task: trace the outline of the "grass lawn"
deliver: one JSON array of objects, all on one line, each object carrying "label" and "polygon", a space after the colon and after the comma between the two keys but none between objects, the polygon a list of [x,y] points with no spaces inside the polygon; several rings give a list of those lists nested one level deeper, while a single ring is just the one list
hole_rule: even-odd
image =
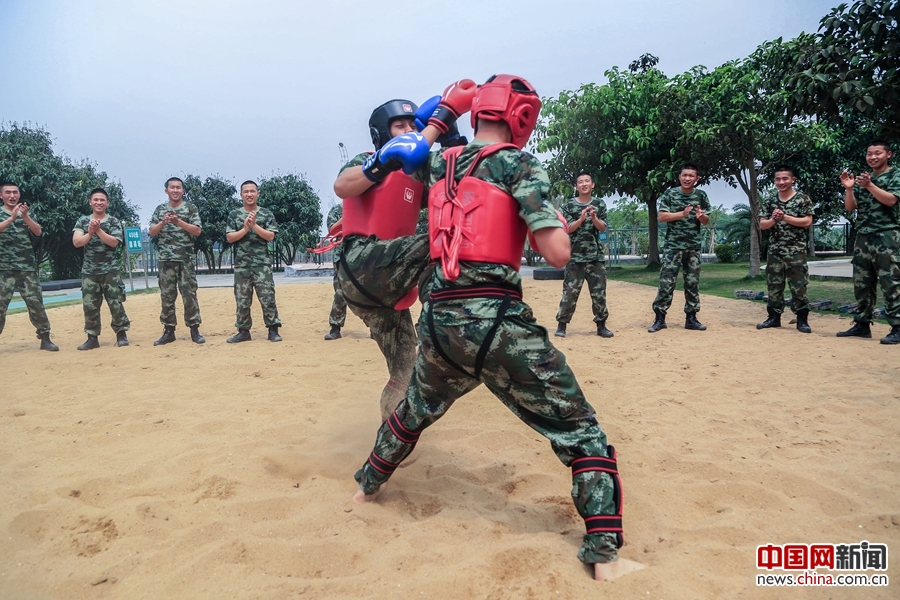
[{"label": "grass lawn", "polygon": [[[64,306],[81,305],[83,301],[80,299],[76,299],[54,303],[45,303],[45,309],[50,309]],[[158,293],[158,287],[152,287],[154,288],[142,289],[137,289],[132,292],[126,292],[126,295],[147,294],[151,294]],[[21,308],[9,309],[7,312],[8,315],[17,314],[27,312],[27,307],[19,307]]]},{"label": "grass lawn", "polygon": [[[734,298],[734,290],[745,289],[767,292],[764,273],[752,278],[747,276],[749,263],[703,263],[700,280],[700,292],[721,297]],[[820,280],[810,279],[807,295],[811,301],[832,300],[835,313],[838,306],[855,302],[852,280]],[[628,265],[620,268],[608,269],[607,274],[609,279],[647,285],[657,287],[659,282],[659,271],[648,271],[644,265]],[[683,290],[682,274],[680,272],[677,284],[677,290]],[[790,289],[786,285],[785,296],[790,297]]]}]

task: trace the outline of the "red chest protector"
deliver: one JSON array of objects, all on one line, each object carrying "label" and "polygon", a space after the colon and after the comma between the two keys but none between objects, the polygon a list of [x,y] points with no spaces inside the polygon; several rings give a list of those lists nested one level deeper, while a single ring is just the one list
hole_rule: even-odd
[{"label": "red chest protector", "polygon": [[343,237],[355,234],[367,236],[374,235],[383,240],[393,239],[414,234],[421,208],[424,186],[401,171],[397,171],[390,174],[380,183],[371,187],[363,194],[343,199]]},{"label": "red chest protector", "polygon": [[428,198],[430,254],[431,259],[440,260],[444,277],[451,282],[459,277],[459,260],[505,264],[519,271],[527,232],[527,225],[519,215],[519,203],[510,195],[491,184],[471,175],[483,158],[506,148],[520,150],[514,144],[492,144],[481,150],[458,184],[454,179],[457,158],[463,150],[462,146],[446,150],[443,155],[447,165],[447,175],[432,187]]}]

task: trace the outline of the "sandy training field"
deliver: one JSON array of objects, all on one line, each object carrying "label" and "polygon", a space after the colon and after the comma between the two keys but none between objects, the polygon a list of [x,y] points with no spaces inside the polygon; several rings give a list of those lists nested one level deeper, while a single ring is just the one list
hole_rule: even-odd
[{"label": "sandy training field", "polygon": [[[682,330],[681,299],[676,297],[668,330],[651,335],[653,287],[609,282],[612,340],[595,336],[586,289],[566,339],[559,342],[618,454],[625,495],[626,556],[650,567],[610,583],[595,583],[575,556],[584,529],[569,497],[570,475],[544,442],[482,388],[460,400],[444,419],[429,430],[375,505],[353,505],[353,474],[367,457],[379,423],[378,397],[388,371],[361,321],[350,314],[341,341],[324,342],[332,291],[330,283],[278,287],[284,343],[267,343],[257,304],[253,343],[225,344],[234,332],[234,301],[231,289],[200,289],[205,346],[193,345],[182,326],[173,345],[152,347],[160,332],[158,295],[130,296],[131,347],[115,348],[106,307],[100,350],[77,352],[84,337],[80,305],[49,310],[58,353],[41,352],[26,314],[10,315],[0,343],[4,372],[0,408],[0,598],[609,598],[898,597],[900,593],[900,410],[900,349],[878,344],[888,327],[875,324],[873,340],[834,338],[850,321],[811,314],[812,335],[799,334],[792,326],[760,332],[753,325],[766,317],[762,304],[704,296],[701,316],[708,332]],[[889,544],[889,588],[756,588],[756,546],[769,543],[857,543],[863,540]],[[562,282],[527,280],[525,294],[542,325],[553,327]]]}]

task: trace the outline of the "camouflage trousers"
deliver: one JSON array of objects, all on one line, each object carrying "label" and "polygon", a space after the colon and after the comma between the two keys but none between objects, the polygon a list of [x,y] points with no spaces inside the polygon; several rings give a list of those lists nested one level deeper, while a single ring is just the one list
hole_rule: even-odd
[{"label": "camouflage trousers", "polygon": [[8,270],[1,270],[0,275],[0,334],[5,327],[6,315],[9,304],[17,287],[21,288],[21,296],[26,305],[31,323],[35,327],[37,335],[50,332],[50,324],[43,303],[42,292],[36,271]]},{"label": "camouflage trousers", "polygon": [[679,271],[683,266],[683,274],[685,303],[684,310],[686,314],[700,311],[699,282],[701,267],[700,250],[674,250],[663,252],[658,292],[652,306],[654,310],[658,310],[665,314],[668,310],[672,303]]},{"label": "camouflage trousers", "polygon": [[[457,399],[483,384],[520,419],[535,431],[547,438],[560,461],[573,470],[571,496],[587,530],[577,557],[585,563],[610,562],[617,559],[617,533],[596,531],[598,522],[621,531],[621,490],[617,479],[607,471],[592,468],[607,458],[607,441],[593,408],[586,400],[564,355],[551,344],[545,328],[537,324],[528,305],[514,301],[506,316],[497,321],[498,301],[481,301],[480,318],[472,317],[466,325],[441,326],[441,305],[434,306],[433,329],[426,315],[429,306],[424,307],[419,324],[420,349],[406,396],[391,416],[379,429],[373,451],[355,477],[364,493],[374,493],[386,482],[397,467],[412,451],[421,433],[445,414]],[[487,338],[488,346],[478,377],[474,377],[479,351]]]},{"label": "camouflage trousers", "polygon": [[807,288],[809,280],[809,273],[806,253],[782,256],[769,252],[767,260],[766,273],[766,278],[768,293],[768,307],[781,315],[784,311],[785,305],[784,292],[786,279],[792,294],[791,309],[795,314],[802,310],[809,310],[809,302],[807,296]]},{"label": "camouflage trousers", "polygon": [[368,327],[387,363],[389,379],[382,392],[380,402],[382,418],[387,419],[405,395],[416,355],[416,332],[409,309],[394,310],[393,306],[416,286],[429,261],[429,247],[427,235],[414,235],[388,240],[380,240],[372,236],[365,238],[354,236],[344,241],[338,273],[341,290],[348,306]]},{"label": "camouflage trousers", "polygon": [[329,318],[329,326],[345,327],[347,304],[343,295],[338,275],[338,265],[336,262],[334,265],[334,281],[333,279],[334,294],[332,306]]},{"label": "camouflage trousers", "polygon": [[271,269],[268,265],[259,265],[261,266],[234,267],[234,292],[236,304],[236,319],[235,326],[239,329],[249,330],[252,325],[251,311],[254,289],[262,309],[265,327],[281,326],[275,300],[275,289],[273,275]]},{"label": "camouflage trousers", "polygon": [[130,321],[124,308],[125,295],[119,271],[112,271],[106,274],[82,274],[82,288],[83,308],[85,324],[84,330],[86,334],[99,337],[101,330],[101,321],[100,308],[105,297],[111,316],[111,326],[114,332],[126,331],[130,330]]},{"label": "camouflage trousers", "polygon": [[879,283],[884,296],[885,311],[888,322],[892,325],[900,325],[900,231],[888,231],[869,234],[858,234],[852,261],[855,298],[858,304],[858,312],[853,318],[858,322],[872,322],[877,299],[877,288]]},{"label": "camouflage trousers", "polygon": [[587,263],[576,263],[570,262],[566,265],[562,296],[556,318],[557,322],[564,323],[570,323],[585,280],[586,278],[592,303],[592,309],[595,323],[604,322],[608,319],[608,311],[606,301],[606,289],[607,285],[605,265],[601,260]]},{"label": "camouflage trousers", "polygon": [[167,261],[160,261],[158,279],[162,308],[160,315],[160,322],[165,326],[174,327],[178,324],[175,309],[175,302],[180,290],[184,307],[184,322],[189,327],[199,326],[201,322],[199,304],[197,298],[197,282],[193,262]]}]

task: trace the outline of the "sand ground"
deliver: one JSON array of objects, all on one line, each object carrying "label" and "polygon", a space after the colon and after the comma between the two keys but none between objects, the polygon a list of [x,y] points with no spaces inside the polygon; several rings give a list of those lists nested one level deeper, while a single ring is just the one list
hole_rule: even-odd
[{"label": "sand ground", "polygon": [[[193,345],[182,326],[175,344],[153,348],[158,333],[158,296],[132,296],[125,305],[134,324],[129,348],[115,348],[113,332],[105,329],[100,350],[76,352],[84,338],[80,305],[49,311],[60,353],[40,352],[26,314],[10,316],[0,342],[3,377],[0,413],[0,598],[756,598],[897,598],[900,584],[900,442],[900,348],[878,344],[887,327],[875,325],[875,340],[838,340],[833,335],[849,323],[835,316],[811,316],[812,335],[801,335],[793,327],[759,332],[752,326],[765,317],[761,304],[704,296],[701,317],[710,330],[700,333],[680,329],[680,303],[670,314],[671,329],[650,336],[652,288],[610,281],[608,295],[614,339],[595,337],[586,291],[566,339],[559,342],[619,456],[625,494],[626,546],[621,553],[650,567],[611,583],[595,583],[575,557],[583,527],[569,499],[570,477],[542,438],[528,429],[482,388],[460,400],[447,416],[424,434],[417,448],[375,505],[355,505],[353,474],[369,453],[379,421],[378,396],[388,372],[364,325],[351,314],[340,341],[324,342],[332,287],[326,283],[278,288],[285,342],[267,343],[256,305],[253,343],[226,345],[233,330],[233,298],[230,289],[200,289],[206,345]],[[857,543],[862,540],[889,544],[889,588],[756,588],[755,547],[768,543]],[[552,326],[562,283],[526,281],[526,296],[541,323]]]}]

